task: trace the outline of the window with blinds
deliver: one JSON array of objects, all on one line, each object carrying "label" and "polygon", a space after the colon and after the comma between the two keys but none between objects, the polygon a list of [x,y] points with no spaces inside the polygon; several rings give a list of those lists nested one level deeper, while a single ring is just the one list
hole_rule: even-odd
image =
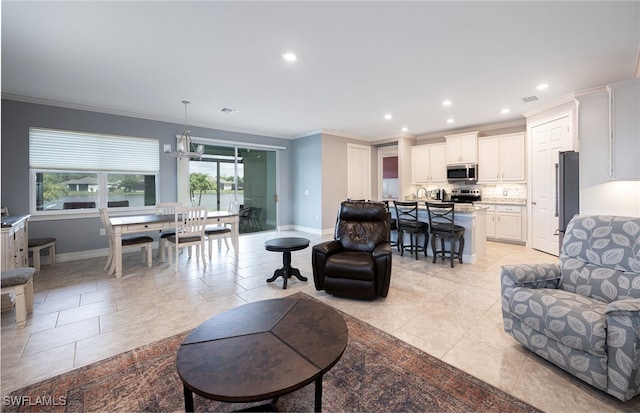
[{"label": "window with blinds", "polygon": [[156,204],[156,179],[159,172],[159,143],[158,139],[130,137],[35,128],[30,128],[29,139],[29,160],[32,179],[31,204],[32,213],[43,213],[47,211],[65,210],[69,212],[103,207],[114,208],[152,206]]}]

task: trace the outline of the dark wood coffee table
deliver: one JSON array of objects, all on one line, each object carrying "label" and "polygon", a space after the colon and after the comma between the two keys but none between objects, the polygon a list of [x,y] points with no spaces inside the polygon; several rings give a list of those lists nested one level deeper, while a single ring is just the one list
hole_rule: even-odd
[{"label": "dark wood coffee table", "polygon": [[177,371],[184,385],[185,411],[193,411],[193,393],[214,400],[233,403],[262,401],[272,399],[271,408],[279,396],[301,388],[315,380],[315,411],[321,411],[323,375],[333,367],[342,356],[348,342],[348,330],[343,318],[336,310],[320,302],[303,298],[285,297],[285,298],[261,301],[240,306],[213,317],[196,328],[186,337],[177,354]]},{"label": "dark wood coffee table", "polygon": [[291,267],[291,252],[304,249],[308,247],[310,242],[309,239],[297,237],[285,237],[268,240],[264,244],[267,251],[283,252],[283,267],[276,270],[271,278],[267,279],[267,282],[274,282],[278,277],[282,276],[284,281],[283,284],[283,289],[287,289],[287,283],[288,279],[294,276],[301,281],[307,281],[307,278],[301,275],[300,271],[296,268]]}]

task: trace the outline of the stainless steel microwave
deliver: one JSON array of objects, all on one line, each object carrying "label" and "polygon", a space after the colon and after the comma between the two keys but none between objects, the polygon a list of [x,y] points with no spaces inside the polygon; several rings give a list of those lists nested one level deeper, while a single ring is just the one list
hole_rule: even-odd
[{"label": "stainless steel microwave", "polygon": [[477,164],[461,164],[459,165],[447,165],[447,179],[449,182],[470,181],[477,181],[477,170],[478,168]]}]

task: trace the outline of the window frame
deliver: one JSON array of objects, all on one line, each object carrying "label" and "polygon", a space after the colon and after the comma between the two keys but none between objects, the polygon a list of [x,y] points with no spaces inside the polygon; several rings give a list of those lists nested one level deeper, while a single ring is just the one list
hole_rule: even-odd
[{"label": "window frame", "polygon": [[[145,206],[115,207],[110,208],[110,214],[115,215],[131,214],[137,212],[148,213],[154,211],[159,200],[160,156],[160,143],[158,138],[135,137],[110,134],[102,134],[87,132],[68,131],[35,127],[31,127],[29,136],[33,130],[77,136],[84,134],[88,136],[109,139],[113,141],[124,138],[128,140],[154,141],[157,146],[157,171],[146,171],[121,169],[88,170],[84,168],[46,168],[32,167],[31,158],[29,163],[29,210],[34,220],[51,220],[63,218],[79,218],[98,217],[100,208],[107,208],[109,195],[108,188],[108,176],[114,174],[133,175],[154,176],[155,190],[155,201],[154,205]],[[96,174],[98,181],[98,197],[95,208],[77,209],[37,210],[36,177],[37,173],[77,173]],[[29,146],[29,156],[31,157],[31,146]]]},{"label": "window frame", "polygon": [[[93,217],[98,215],[100,208],[107,208],[108,202],[108,174],[114,174],[151,175],[155,177],[155,184],[156,204],[158,203],[159,183],[159,173],[153,174],[150,173],[142,174],[138,172],[116,171],[91,171],[59,170],[29,169],[29,206],[30,214],[34,217],[58,217],[62,216],[73,217]],[[98,179],[98,186],[96,207],[83,209],[66,209],[44,210],[40,211],[36,210],[37,206],[36,183],[36,173],[77,173],[79,172],[84,173],[96,174]],[[155,211],[156,205],[147,206],[113,207],[109,209],[111,215],[118,215],[117,211],[130,213],[138,211],[143,212]]]}]

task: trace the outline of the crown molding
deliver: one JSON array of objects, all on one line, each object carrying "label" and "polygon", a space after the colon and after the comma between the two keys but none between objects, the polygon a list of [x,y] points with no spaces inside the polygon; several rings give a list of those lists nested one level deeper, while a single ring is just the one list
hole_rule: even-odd
[{"label": "crown molding", "polygon": [[362,141],[369,143],[371,140],[363,137],[343,132],[339,130],[333,130],[323,129],[319,131],[322,134],[330,135],[344,138],[357,140]]},{"label": "crown molding", "polygon": [[523,113],[524,118],[529,118],[545,112],[551,109],[556,108],[561,105],[574,102],[576,99],[576,93],[571,93],[554,100],[549,103],[545,105],[532,110],[528,112]]},{"label": "crown molding", "polygon": [[462,133],[473,132],[484,133],[496,130],[502,129],[522,127],[526,127],[526,121],[525,117],[520,119],[514,119],[510,121],[478,125],[457,129],[443,130],[436,132],[432,132],[416,136],[418,140],[441,138],[446,135],[450,135]]},{"label": "crown molding", "polygon": [[[1,95],[2,99],[34,104],[58,107],[62,108],[100,113],[119,116],[149,120],[177,124],[183,124],[185,119],[179,119],[159,116],[143,113],[121,110],[113,108],[103,107],[49,99],[18,95],[3,92]],[[189,121],[189,126],[194,127],[198,127],[223,131],[275,138],[293,140],[291,136],[272,133],[268,134],[264,132],[246,129],[225,127],[213,124],[193,122]]]}]

